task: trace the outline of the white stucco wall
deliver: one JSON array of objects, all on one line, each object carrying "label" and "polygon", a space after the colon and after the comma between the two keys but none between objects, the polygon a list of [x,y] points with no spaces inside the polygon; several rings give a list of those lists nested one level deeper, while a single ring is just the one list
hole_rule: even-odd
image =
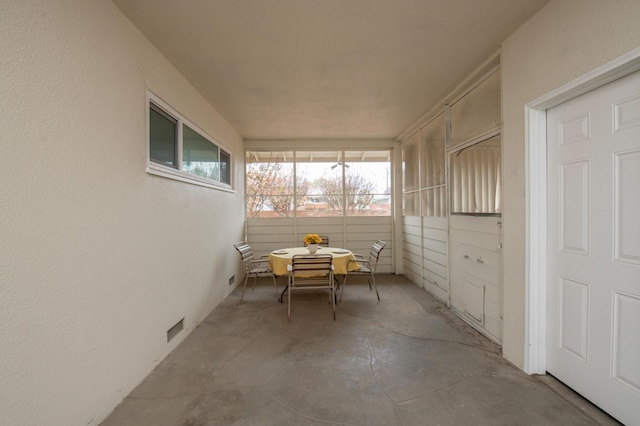
[{"label": "white stucco wall", "polygon": [[552,0],[549,4],[504,42],[502,53],[503,91],[503,177],[504,209],[503,214],[504,262],[504,321],[503,352],[505,357],[521,368],[524,364],[525,266],[525,123],[524,106],[529,102],[640,46],[640,2],[636,0]]},{"label": "white stucco wall", "polygon": [[[96,425],[212,310],[230,291],[228,277],[241,272],[232,244],[243,237],[243,148],[241,138],[128,21],[110,1],[60,0],[9,0],[0,4],[0,425]],[[146,174],[145,88],[149,88],[209,134],[230,148],[234,156],[233,175],[237,193],[222,192]],[[186,329],[168,345],[165,331],[184,316]]]}]

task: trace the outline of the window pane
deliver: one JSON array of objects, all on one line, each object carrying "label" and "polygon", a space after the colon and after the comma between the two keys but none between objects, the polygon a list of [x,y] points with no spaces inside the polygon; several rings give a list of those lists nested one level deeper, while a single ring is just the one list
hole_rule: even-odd
[{"label": "window pane", "polygon": [[501,210],[501,160],[500,135],[451,154],[451,204],[452,213],[483,214],[499,214]]},{"label": "window pane", "polygon": [[418,201],[418,197],[419,193],[417,192],[412,192],[403,194],[403,216],[417,216],[419,211]]},{"label": "window pane", "polygon": [[231,184],[231,165],[230,154],[220,149],[220,181],[227,184]]},{"label": "window pane", "polygon": [[246,178],[247,212],[248,217],[287,217],[292,216],[294,205],[293,172],[293,152],[279,151],[275,152],[269,151],[246,151]]},{"label": "window pane", "polygon": [[[346,214],[352,216],[391,216],[390,175],[390,164],[388,160],[384,162],[375,161],[389,156],[389,152],[382,151],[375,155],[368,156],[362,155],[362,160],[358,162],[353,161],[345,163],[345,183],[346,205]],[[346,152],[345,157],[350,158],[357,158],[360,152]],[[372,159],[367,162],[367,158]]]},{"label": "window pane", "polygon": [[495,73],[464,97],[454,104],[451,108],[451,124],[452,138],[451,145],[455,146],[480,135],[484,132],[493,128],[500,124],[501,120],[501,104],[500,81],[500,72]]},{"label": "window pane", "polygon": [[445,144],[445,129],[444,114],[432,121],[421,129],[422,143],[422,147],[421,151],[422,159],[421,165],[422,169],[421,188],[428,188],[445,184],[445,156],[444,152]]},{"label": "window pane", "polygon": [[422,215],[428,217],[445,217],[446,215],[445,186],[439,186],[441,187],[430,188],[422,191],[422,200],[423,206],[422,211]]},{"label": "window pane", "polygon": [[149,132],[150,160],[177,168],[176,159],[176,150],[177,138],[176,133],[177,125],[177,121],[161,111],[159,108],[151,104],[149,112]]},{"label": "window pane", "polygon": [[247,196],[247,215],[251,218],[262,218],[285,217],[293,217],[293,210],[290,203],[293,203],[293,197],[289,196],[259,195]]},{"label": "window pane", "polygon": [[183,157],[182,170],[189,173],[219,181],[218,151],[218,147],[207,139],[186,125],[183,125]]},{"label": "window pane", "polygon": [[403,192],[411,191],[418,189],[419,183],[419,165],[418,146],[419,134],[417,132],[402,144],[402,154],[403,176]]},{"label": "window pane", "polygon": [[366,151],[334,151],[246,151],[247,213],[248,217],[268,217],[291,216],[293,211],[297,217],[326,217],[343,216],[347,209],[347,214],[362,215],[391,215],[390,191],[390,150]]},{"label": "window pane", "polygon": [[298,151],[296,155],[296,194],[298,203],[297,208],[297,215],[302,217],[311,216],[317,217],[322,216],[342,216],[344,203],[341,152],[333,151]]}]

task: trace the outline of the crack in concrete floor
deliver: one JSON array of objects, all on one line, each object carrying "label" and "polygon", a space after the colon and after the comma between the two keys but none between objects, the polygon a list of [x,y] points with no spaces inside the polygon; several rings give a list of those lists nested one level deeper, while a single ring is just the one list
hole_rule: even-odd
[{"label": "crack in concrete floor", "polygon": [[295,295],[291,322],[287,321],[287,305],[278,303],[268,280],[260,280],[254,291],[247,291],[243,304],[239,303],[241,290],[237,290],[209,315],[114,411],[102,426],[181,425],[195,426],[214,425],[419,425],[500,424],[591,425],[602,424],[531,376],[526,375],[503,359],[498,346],[467,325],[421,289],[399,276],[380,275],[377,281],[381,299],[379,303],[364,281],[351,281],[334,321],[324,293]]}]

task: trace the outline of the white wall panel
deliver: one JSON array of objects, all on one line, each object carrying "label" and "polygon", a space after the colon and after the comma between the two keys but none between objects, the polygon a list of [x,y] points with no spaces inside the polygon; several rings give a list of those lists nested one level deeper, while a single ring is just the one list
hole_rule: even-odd
[{"label": "white wall panel", "polygon": [[403,216],[403,248],[404,270],[404,275],[411,281],[417,285],[421,285],[422,275],[421,239],[420,218],[416,216]]},{"label": "white wall panel", "polygon": [[640,46],[640,9],[636,0],[622,0],[612,7],[611,3],[598,0],[552,0],[534,17],[517,30],[503,43],[501,52],[503,117],[504,249],[505,320],[504,325],[503,353],[507,359],[522,368],[525,362],[525,350],[529,348],[525,343],[525,318],[527,298],[527,245],[526,228],[528,215],[525,194],[527,186],[527,129],[526,116],[523,112],[526,104]]},{"label": "white wall panel", "polygon": [[403,249],[405,276],[411,281],[439,299],[446,303],[448,298],[448,270],[447,249],[448,245],[447,222],[446,218],[404,216],[403,239],[404,245]]},{"label": "white wall panel", "polygon": [[[449,258],[450,262],[450,299],[453,310],[457,312],[465,319],[493,340],[500,342],[502,337],[503,300],[502,285],[501,217],[483,217],[454,215],[449,219],[451,243]],[[474,296],[479,299],[473,301]]]},{"label": "white wall panel", "polygon": [[[241,272],[239,257],[232,246],[243,235],[243,140],[227,122],[110,1],[50,0],[2,2],[0,20],[2,60],[0,86],[2,133],[0,224],[0,324],[0,422],[4,425],[98,425],[107,414],[234,289],[228,280]],[[146,96],[147,88],[232,152],[233,192],[215,190],[147,174]],[[184,318],[184,330],[167,343],[167,330]]]},{"label": "white wall panel", "polygon": [[310,232],[328,236],[331,247],[342,247],[367,256],[372,245],[378,240],[383,240],[387,243],[380,256],[377,272],[382,273],[393,273],[393,255],[392,222],[390,217],[364,217],[295,218],[251,218],[247,220],[247,240],[253,247],[258,256],[267,254],[271,251],[280,248],[301,246],[303,237]]},{"label": "white wall panel", "polygon": [[424,266],[423,273],[423,285],[426,291],[442,301],[448,304],[449,279],[448,263],[448,222],[446,218],[440,217],[422,217]]}]

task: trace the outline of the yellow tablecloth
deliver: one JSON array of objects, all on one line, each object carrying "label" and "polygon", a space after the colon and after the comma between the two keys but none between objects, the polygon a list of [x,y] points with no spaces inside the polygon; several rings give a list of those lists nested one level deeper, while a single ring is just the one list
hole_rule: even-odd
[{"label": "yellow tablecloth", "polygon": [[[296,247],[277,250],[269,254],[269,262],[272,270],[275,275],[288,275],[287,265],[291,264],[291,260],[294,255],[308,255],[310,254],[307,248],[303,247]],[[320,247],[316,253],[317,254],[331,254],[333,258],[334,274],[343,275],[347,273],[347,267],[349,260],[354,259],[354,254],[350,251],[338,248],[326,247]],[[357,269],[357,265],[352,263],[348,270],[353,270]],[[286,251],[286,253],[276,253],[274,252]]]}]

